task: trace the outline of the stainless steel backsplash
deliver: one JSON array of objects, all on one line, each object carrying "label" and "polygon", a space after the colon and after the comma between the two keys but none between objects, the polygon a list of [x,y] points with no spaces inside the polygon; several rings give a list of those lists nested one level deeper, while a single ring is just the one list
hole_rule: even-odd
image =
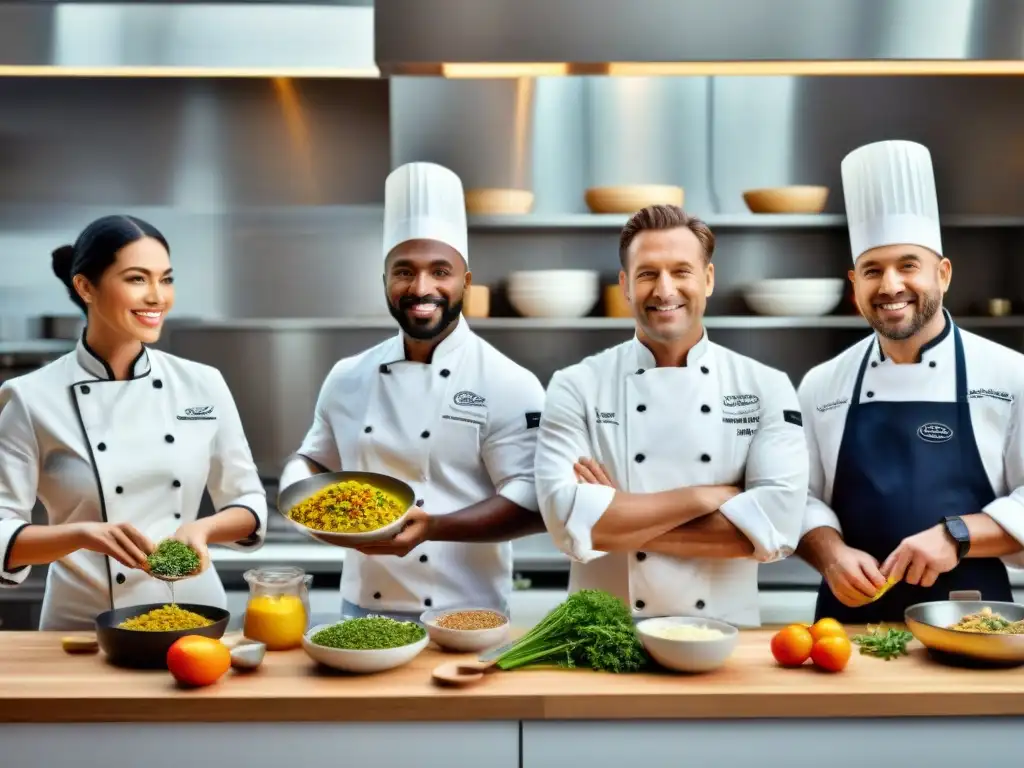
[{"label": "stainless steel backsplash", "polygon": [[[389,327],[356,331],[317,326],[318,320],[361,316],[387,319],[381,280],[380,228],[384,178],[391,167],[409,160],[432,160],[448,164],[468,186],[529,186],[536,194],[536,213],[584,212],[583,190],[590,185],[673,182],[686,187],[686,207],[700,214],[743,213],[747,187],[826,183],[832,191],[827,210],[842,212],[839,160],[858,144],[886,138],[919,139],[933,150],[943,213],[1024,215],[1024,102],[1020,78],[735,78],[542,78],[535,81],[352,80],[0,78],[0,316],[71,313],[72,307],[50,270],[49,254],[95,216],[114,211],[137,212],[167,232],[179,283],[176,315],[215,320],[305,318],[311,325],[174,330],[165,342],[177,353],[219,366],[229,380],[260,463],[272,467],[297,446],[309,422],[317,390],[332,363],[391,334]],[[709,310],[716,315],[742,310],[737,289],[758,277],[842,276],[849,265],[846,232],[836,229],[720,232],[717,285]],[[475,231],[470,239],[475,282],[496,286],[512,269],[569,266],[596,268],[612,283],[618,266],[614,231]],[[981,297],[1019,297],[1023,229],[951,230],[946,245],[957,266],[950,306],[962,313]],[[483,334],[546,381],[554,370],[630,335],[628,331],[492,331]],[[789,371],[794,378],[861,333],[856,331],[720,331],[715,339]],[[1019,331],[1005,331],[998,340],[1019,344]]]}]

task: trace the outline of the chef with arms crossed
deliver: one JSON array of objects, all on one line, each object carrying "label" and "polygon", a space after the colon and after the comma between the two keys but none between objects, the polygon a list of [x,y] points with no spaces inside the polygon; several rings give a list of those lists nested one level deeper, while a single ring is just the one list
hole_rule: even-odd
[{"label": "chef with arms crossed", "polygon": [[[168,242],[154,226],[130,216],[108,216],[90,223],[72,246],[64,246],[53,253],[53,270],[87,318],[87,326],[74,351],[38,370],[7,382],[0,389],[0,587],[23,584],[33,565],[50,564],[40,624],[42,630],[85,629],[102,611],[169,600],[169,586],[144,572],[145,559],[161,539],[173,537],[192,545],[201,555],[203,572],[174,586],[177,601],[226,607],[225,591],[208,558],[207,545],[214,542],[251,550],[262,544],[267,514],[266,501],[231,393],[218,370],[146,347],[159,339],[163,323],[175,300]],[[197,521],[203,490],[207,487],[218,513]],[[49,525],[29,524],[37,497],[47,511]]]},{"label": "chef with arms crossed", "polygon": [[545,393],[538,379],[474,334],[461,314],[464,294],[472,279],[468,267],[467,226],[463,187],[458,175],[439,165],[419,162],[402,165],[386,180],[383,249],[383,282],[388,306],[401,332],[364,352],[337,362],[322,385],[311,427],[296,455],[285,467],[280,483],[282,490],[315,472],[347,470],[376,472],[397,478],[412,486],[417,500],[406,525],[392,540],[346,552],[342,576],[342,615],[348,617],[374,614],[414,620],[425,610],[474,605],[507,611],[512,588],[512,538],[545,530],[537,506],[533,472],[536,436]]},{"label": "chef with arms crossed", "polygon": [[638,211],[625,226],[620,239],[620,283],[638,324],[634,338],[556,373],[549,384],[538,444],[536,467],[538,496],[545,521],[556,544],[571,557],[570,592],[591,587],[607,591],[625,600],[637,618],[664,615],[706,616],[745,626],[759,626],[758,564],[786,557],[796,545],[806,495],[807,451],[796,393],[787,375],[711,342],[702,323],[707,298],[712,294],[714,235],[705,223],[672,206],[656,206]]},{"label": "chef with arms crossed", "polygon": [[[942,305],[953,266],[943,255],[936,191],[930,154],[922,145],[906,141],[884,141],[857,148],[842,161],[842,174],[854,266],[849,274],[859,309],[875,333],[807,373],[799,389],[811,455],[810,494],[798,553],[823,574],[815,618],[830,616],[847,623],[900,622],[909,604],[948,599],[951,590],[979,590],[984,600],[1012,601],[1005,558],[1019,559],[1024,537],[1024,428],[1021,411],[1024,388],[1024,355],[958,328]],[[898,582],[875,602],[871,601],[889,577]]]}]

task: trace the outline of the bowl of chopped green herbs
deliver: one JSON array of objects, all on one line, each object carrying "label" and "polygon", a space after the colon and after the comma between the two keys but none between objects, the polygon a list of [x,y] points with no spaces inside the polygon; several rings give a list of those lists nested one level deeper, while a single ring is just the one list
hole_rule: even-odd
[{"label": "bowl of chopped green herbs", "polygon": [[155,578],[165,581],[173,582],[198,575],[201,565],[200,555],[189,545],[175,539],[166,539],[160,543],[154,551],[147,557],[146,571]]},{"label": "bowl of chopped green herbs", "polygon": [[401,666],[411,661],[422,652],[429,642],[428,634],[420,624],[409,621],[398,621],[387,617],[370,616],[346,619],[333,624],[315,626],[306,632],[302,644],[305,651],[313,660],[328,667],[347,672],[364,674],[385,671]]}]

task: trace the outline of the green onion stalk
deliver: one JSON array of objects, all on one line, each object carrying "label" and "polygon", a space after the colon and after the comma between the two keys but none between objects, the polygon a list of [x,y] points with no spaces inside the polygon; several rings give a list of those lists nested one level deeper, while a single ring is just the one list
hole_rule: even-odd
[{"label": "green onion stalk", "polygon": [[649,659],[637,635],[631,613],[625,603],[608,593],[598,590],[583,590],[573,594],[497,658],[495,663],[502,671],[537,665],[552,665],[568,668],[585,667],[608,672],[636,672],[649,665]]}]

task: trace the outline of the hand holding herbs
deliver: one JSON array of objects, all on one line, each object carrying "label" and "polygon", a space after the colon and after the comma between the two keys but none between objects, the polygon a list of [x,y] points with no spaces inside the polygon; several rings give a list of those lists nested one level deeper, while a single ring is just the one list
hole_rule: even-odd
[{"label": "hand holding herbs", "polygon": [[540,622],[496,659],[496,666],[504,671],[528,666],[551,665],[567,668],[585,667],[608,672],[635,672],[647,666],[649,659],[637,636],[631,613],[628,607],[616,597],[599,590],[582,590],[571,595]]},{"label": "hand holding herbs", "polygon": [[150,574],[159,578],[178,578],[191,575],[200,569],[201,561],[199,554],[190,546],[175,539],[168,539],[161,542],[156,549],[147,559],[147,570]]},{"label": "hand holding herbs", "polygon": [[854,636],[853,641],[860,646],[860,653],[864,655],[871,655],[888,661],[903,655],[909,655],[907,651],[907,645],[913,639],[913,635],[910,631],[889,628],[884,630],[880,627],[869,627],[866,634],[859,634]]}]

